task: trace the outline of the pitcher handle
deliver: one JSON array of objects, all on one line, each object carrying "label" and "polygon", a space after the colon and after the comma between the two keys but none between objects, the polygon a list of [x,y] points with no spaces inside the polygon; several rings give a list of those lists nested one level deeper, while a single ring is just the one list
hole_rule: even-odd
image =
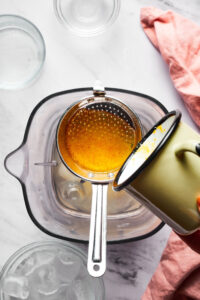
[{"label": "pitcher handle", "polygon": [[199,140],[198,142],[194,140],[189,140],[185,142],[180,144],[176,145],[174,151],[175,149],[175,154],[180,157],[181,155],[182,157],[183,153],[187,151],[187,152],[191,152],[199,156],[200,156],[200,144]]},{"label": "pitcher handle", "polygon": [[92,192],[93,190],[92,199],[91,213],[90,230],[89,240],[88,257],[88,261],[87,268],[90,275],[94,277],[99,277],[103,275],[106,269],[106,245],[107,223],[107,194],[108,184],[92,184]]}]

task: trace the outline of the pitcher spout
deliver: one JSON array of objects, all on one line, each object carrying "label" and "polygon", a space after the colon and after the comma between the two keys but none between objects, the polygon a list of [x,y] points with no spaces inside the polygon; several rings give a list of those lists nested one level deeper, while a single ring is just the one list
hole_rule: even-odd
[{"label": "pitcher spout", "polygon": [[24,145],[18,148],[10,153],[5,157],[4,164],[6,170],[13,176],[19,180],[24,182],[24,180],[28,173],[28,168],[29,168],[28,164],[28,160],[26,156],[28,155]]}]

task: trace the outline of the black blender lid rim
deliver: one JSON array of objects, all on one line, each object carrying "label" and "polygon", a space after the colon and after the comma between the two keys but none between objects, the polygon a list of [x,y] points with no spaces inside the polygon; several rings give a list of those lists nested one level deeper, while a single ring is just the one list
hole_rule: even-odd
[{"label": "black blender lid rim", "polygon": [[[134,149],[128,157],[120,169],[115,178],[113,183],[113,187],[115,191],[119,191],[129,184],[147,167],[153,159],[160,151],[167,141],[178,125],[180,121],[181,117],[181,113],[179,110],[175,110],[168,113],[163,117],[151,128]],[[153,132],[159,126],[171,116],[175,116],[175,118],[173,122],[166,133],[163,137],[160,142],[150,155],[148,157],[137,170],[133,172],[133,174],[126,179],[123,183],[119,184],[117,183],[121,175],[129,163],[129,162],[132,157],[146,140]]]}]

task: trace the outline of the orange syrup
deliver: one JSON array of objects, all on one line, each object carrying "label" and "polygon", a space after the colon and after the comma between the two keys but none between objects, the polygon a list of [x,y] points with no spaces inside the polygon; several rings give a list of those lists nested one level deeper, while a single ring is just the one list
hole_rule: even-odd
[{"label": "orange syrup", "polygon": [[65,151],[67,151],[72,160],[77,164],[84,169],[95,172],[107,172],[116,170],[120,168],[138,142],[134,128],[132,128],[128,122],[122,118],[109,112],[92,109],[82,108],[76,112],[66,124],[64,135],[62,135],[63,142],[61,144],[65,146]]}]

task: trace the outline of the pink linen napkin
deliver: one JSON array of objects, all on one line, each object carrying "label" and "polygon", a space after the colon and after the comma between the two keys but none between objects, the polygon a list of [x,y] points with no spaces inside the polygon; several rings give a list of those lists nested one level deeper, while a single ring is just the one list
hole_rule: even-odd
[{"label": "pink linen napkin", "polygon": [[[150,282],[141,300],[198,300],[200,299],[200,255],[196,252],[191,249],[186,243],[182,241],[176,233],[172,232],[169,239],[166,247],[164,251],[157,269]],[[200,243],[200,239],[195,239],[197,241],[193,240],[193,244]],[[198,252],[200,248],[198,245]],[[198,238],[200,233],[198,232]]]},{"label": "pink linen napkin", "polygon": [[143,29],[150,40],[159,51],[169,67],[170,75],[175,86],[182,98],[191,116],[198,126],[200,127],[200,27],[191,21],[178,14],[171,11],[163,11],[157,8],[151,7],[146,7],[141,9],[141,14],[140,18]]}]

